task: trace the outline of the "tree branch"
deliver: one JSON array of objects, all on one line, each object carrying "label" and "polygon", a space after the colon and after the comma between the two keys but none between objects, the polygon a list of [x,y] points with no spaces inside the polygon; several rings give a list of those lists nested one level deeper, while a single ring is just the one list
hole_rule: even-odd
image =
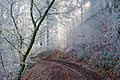
[{"label": "tree branch", "polygon": [[33,3],[40,15],[41,17],[41,12],[35,3]]},{"label": "tree branch", "polygon": [[55,0],[52,0],[51,4],[49,5],[42,18],[38,24],[37,27],[38,30],[39,28],[39,27],[45,18],[48,12],[53,4]]},{"label": "tree branch", "polygon": [[34,28],[36,27],[36,23],[34,19],[33,12],[33,4],[34,4],[33,0],[31,0],[30,13],[30,14],[32,21]]},{"label": "tree branch", "polygon": [[14,49],[18,51],[18,53],[21,53],[21,51],[12,44],[8,39],[4,37],[4,38]]},{"label": "tree branch", "polygon": [[10,14],[11,16],[15,27],[18,35],[19,35],[20,41],[20,50],[22,48],[22,44],[23,40],[22,41],[22,36],[19,32],[19,30],[15,19],[13,15],[13,6],[14,2],[12,2],[10,9]]}]

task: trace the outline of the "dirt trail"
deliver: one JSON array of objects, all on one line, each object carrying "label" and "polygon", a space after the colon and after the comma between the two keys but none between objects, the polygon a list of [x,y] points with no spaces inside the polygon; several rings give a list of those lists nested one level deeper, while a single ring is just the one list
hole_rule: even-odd
[{"label": "dirt trail", "polygon": [[42,59],[43,61],[52,62],[62,65],[66,66],[75,70],[87,78],[87,80],[106,80],[104,79],[103,79],[95,73],[93,73],[93,72],[88,70],[85,68],[84,68],[81,66],[74,63],[70,63],[62,60],[50,59]]},{"label": "dirt trail", "polygon": [[65,61],[60,59],[56,59],[50,58],[52,59],[48,58],[50,59],[46,58],[48,59],[41,59],[35,62],[31,67],[28,72],[27,71],[22,80],[106,80],[104,79],[103,79],[95,73],[89,70],[85,67],[83,67],[83,64],[77,65],[79,64],[68,62],[70,61]]}]

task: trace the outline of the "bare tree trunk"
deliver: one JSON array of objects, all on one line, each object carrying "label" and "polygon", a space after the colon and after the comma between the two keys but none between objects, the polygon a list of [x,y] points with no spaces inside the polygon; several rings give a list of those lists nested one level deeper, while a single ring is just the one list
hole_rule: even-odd
[{"label": "bare tree trunk", "polygon": [[56,0],[52,0],[52,1],[45,12],[43,16],[37,26],[36,23],[34,20],[34,18],[32,12],[33,4],[33,0],[31,0],[31,9],[30,7],[31,10],[30,11],[32,20],[34,27],[34,29],[32,37],[30,41],[30,43],[28,47],[26,53],[25,51],[25,55],[23,55],[22,62],[20,65],[20,69],[16,80],[20,80],[21,78],[21,76],[25,68],[25,62],[27,57],[29,53],[30,52],[35,40],[36,36],[37,33],[41,24],[44,20],[47,15],[48,12],[52,6],[55,1]]}]

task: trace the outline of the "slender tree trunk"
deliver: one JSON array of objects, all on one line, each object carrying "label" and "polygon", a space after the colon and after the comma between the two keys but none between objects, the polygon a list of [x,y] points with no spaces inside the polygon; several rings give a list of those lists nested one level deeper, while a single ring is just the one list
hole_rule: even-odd
[{"label": "slender tree trunk", "polygon": [[[47,20],[47,52],[49,49],[49,24]],[[47,17],[48,19],[48,16]]]}]

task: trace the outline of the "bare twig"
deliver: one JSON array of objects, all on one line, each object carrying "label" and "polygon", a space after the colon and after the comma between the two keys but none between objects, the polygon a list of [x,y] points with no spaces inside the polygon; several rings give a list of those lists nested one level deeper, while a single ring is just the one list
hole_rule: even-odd
[{"label": "bare twig", "polygon": [[20,53],[22,52],[14,45],[6,38],[4,37],[5,40],[16,50]]}]

